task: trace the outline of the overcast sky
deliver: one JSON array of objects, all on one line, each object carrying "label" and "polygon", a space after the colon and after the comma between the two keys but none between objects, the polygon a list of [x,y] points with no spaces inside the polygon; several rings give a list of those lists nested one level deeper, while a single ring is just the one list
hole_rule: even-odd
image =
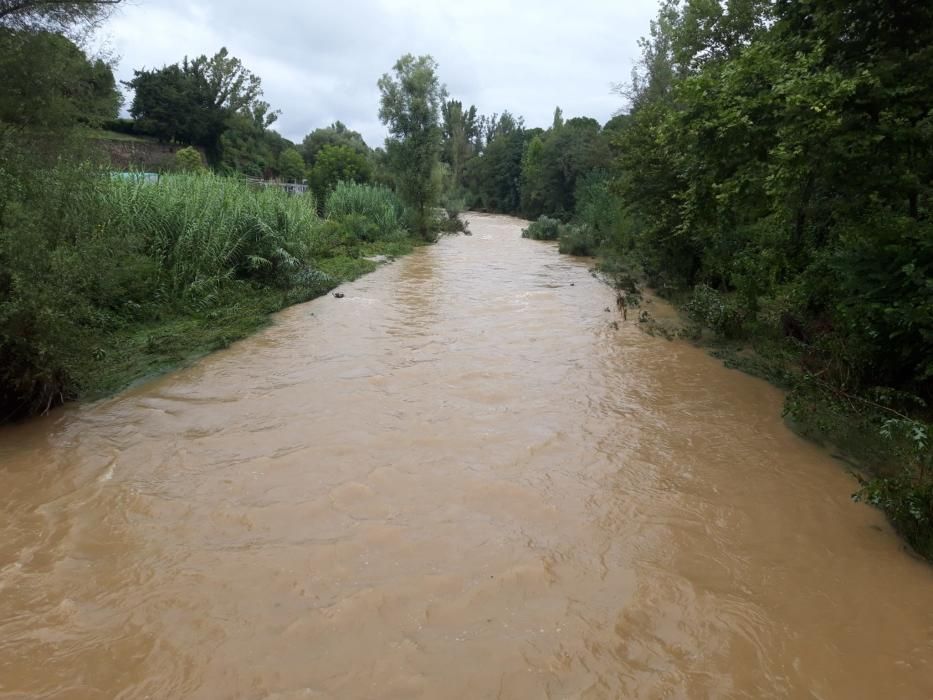
[{"label": "overcast sky", "polygon": [[593,116],[603,123],[623,106],[623,99],[612,92],[612,84],[627,80],[638,52],[636,39],[646,33],[658,3],[654,0],[271,0],[129,0],[103,29],[101,39],[118,60],[118,80],[130,79],[134,69],[160,67],[191,55],[212,54],[224,45],[262,79],[265,99],[282,113],[274,128],[297,143],[310,131],[339,119],[362,134],[371,147],[382,145],[386,133],[378,118],[378,80],[403,53],[432,54],[439,63],[440,75],[451,96],[487,114],[507,109],[524,117],[528,126],[547,126],[558,104],[567,116]]}]

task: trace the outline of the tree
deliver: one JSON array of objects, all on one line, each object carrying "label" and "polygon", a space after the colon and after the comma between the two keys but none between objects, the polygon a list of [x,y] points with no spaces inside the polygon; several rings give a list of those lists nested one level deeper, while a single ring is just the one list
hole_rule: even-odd
[{"label": "tree", "polygon": [[134,78],[125,84],[135,92],[130,112],[139,122],[142,129],[164,140],[176,140],[204,148],[211,163],[220,163],[222,138],[235,114],[255,116],[259,112],[266,118],[271,115],[268,105],[260,100],[262,93],[260,79],[248,70],[240,60],[230,55],[226,48],[209,58],[204,55],[159,69],[134,71]]},{"label": "tree", "polygon": [[47,128],[71,127],[79,123],[95,125],[116,117],[121,100],[111,68],[100,59],[92,60],[69,39],[61,35],[43,31],[13,31],[0,29],[0,122]]},{"label": "tree", "polygon": [[269,128],[277,118],[278,113],[270,109],[268,104],[258,100],[254,105],[233,115],[228,119],[227,128],[221,138],[221,167],[227,170],[242,173],[252,177],[261,178],[269,177],[278,172],[278,158],[285,149],[295,147],[292,143]]},{"label": "tree", "polygon": [[598,122],[589,118],[573,118],[565,120],[557,109],[552,128],[532,140],[524,154],[521,177],[521,207],[523,214],[532,218],[545,214],[568,218],[577,210],[576,192],[580,181],[591,172],[607,169],[611,161],[608,138],[601,130]]},{"label": "tree", "polygon": [[500,116],[495,114],[484,120],[486,144],[481,156],[468,162],[466,178],[470,189],[479,199],[479,204],[485,209],[507,213],[513,213],[518,211],[521,198],[521,175],[522,159],[526,143],[531,137],[524,129],[522,119],[514,117],[510,112],[504,111]]},{"label": "tree", "polygon": [[367,159],[355,149],[346,145],[329,145],[319,152],[314,166],[311,170],[309,179],[312,189],[319,204],[323,205],[328,195],[336,186],[338,182],[351,182],[364,183],[369,181],[371,177],[371,167]]},{"label": "tree", "polygon": [[72,0],[68,2],[58,2],[54,0],[0,0],[0,26],[15,30],[44,31],[67,33],[78,28],[93,28],[103,21],[122,0]]},{"label": "tree", "polygon": [[394,76],[385,73],[377,83],[381,92],[380,118],[389,128],[390,136],[386,141],[386,148],[399,193],[414,213],[415,226],[420,235],[427,239],[431,237],[432,208],[439,194],[436,187],[437,180],[431,177],[439,161],[442,133],[439,123],[441,106],[447,92],[437,77],[437,64],[431,56],[415,57],[407,53],[394,66]]},{"label": "tree", "polygon": [[286,148],[280,155],[278,161],[278,168],[280,176],[287,182],[300,182],[305,179],[305,165],[300,153],[294,148]]},{"label": "tree", "polygon": [[556,131],[562,127],[564,123],[563,114],[561,109],[558,105],[554,112],[552,126],[552,130]]},{"label": "tree", "polygon": [[364,157],[369,155],[370,150],[360,134],[350,129],[339,120],[327,127],[316,129],[305,137],[301,146],[301,151],[306,163],[310,168],[314,165],[317,157],[321,150],[328,146],[335,146],[340,145],[349,147]]},{"label": "tree", "polygon": [[463,186],[464,167],[468,159],[474,155],[474,143],[480,132],[476,106],[471,106],[468,110],[464,110],[462,102],[452,100],[443,102],[442,109],[444,139],[443,148],[443,156],[446,162],[450,165],[452,178],[455,186],[459,188]]}]

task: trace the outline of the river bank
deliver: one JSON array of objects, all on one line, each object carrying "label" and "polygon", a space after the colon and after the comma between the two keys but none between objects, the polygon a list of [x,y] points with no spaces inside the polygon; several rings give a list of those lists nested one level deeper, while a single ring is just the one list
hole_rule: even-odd
[{"label": "river bank", "polygon": [[[933,474],[929,467],[931,456],[927,436],[929,425],[923,406],[911,417],[878,403],[877,396],[849,392],[823,381],[808,365],[806,347],[793,339],[767,332],[756,333],[753,329],[740,335],[727,336],[696,309],[695,297],[687,295],[664,299],[650,289],[647,295],[640,293],[640,298],[647,303],[641,325],[645,332],[669,339],[683,339],[704,350],[730,368],[767,381],[784,392],[785,397],[781,413],[791,430],[830,452],[857,481],[852,498],[879,508],[902,536],[910,552],[933,563]],[[663,300],[663,307],[653,303],[658,299]]]},{"label": "river bank", "polygon": [[398,242],[368,244],[358,257],[342,255],[320,261],[318,269],[324,274],[315,286],[299,290],[285,291],[252,286],[239,290],[227,300],[205,311],[167,315],[155,322],[127,326],[99,338],[95,344],[96,351],[74,364],[75,378],[81,390],[74,398],[78,401],[91,401],[106,397],[137,383],[150,380],[167,372],[183,367],[215,350],[221,349],[256,332],[270,323],[274,314],[288,307],[331,292],[343,284],[353,281],[402,255],[410,253],[418,244],[413,238]]},{"label": "river bank", "polygon": [[112,177],[93,166],[64,162],[56,170],[34,172],[33,179],[17,191],[17,202],[6,208],[0,252],[0,423],[41,413],[64,401],[95,399],[228,344],[258,329],[275,310],[316,297],[375,268],[378,257],[408,253],[416,244],[404,228],[405,210],[396,196],[386,188],[340,182],[321,207],[310,194],[292,197],[275,188],[256,189],[240,178],[200,174],[165,174],[156,183],[142,177]]}]

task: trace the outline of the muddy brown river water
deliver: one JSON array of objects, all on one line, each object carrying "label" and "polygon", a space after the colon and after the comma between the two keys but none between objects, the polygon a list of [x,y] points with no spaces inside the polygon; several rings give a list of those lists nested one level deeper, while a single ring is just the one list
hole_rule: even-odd
[{"label": "muddy brown river water", "polygon": [[878,512],[849,500],[856,483],[829,455],[793,435],[780,420],[782,395],[766,383],[727,369],[696,348],[647,336],[631,321],[614,330],[611,291],[590,275],[587,261],[559,256],[553,245],[520,239],[518,220],[474,215],[471,237],[448,238],[344,287],[345,299],[326,297],[284,311],[269,329],[186,368],[111,399],[0,430],[0,698],[368,699],[373,698],[933,698],[933,569],[908,555]]}]

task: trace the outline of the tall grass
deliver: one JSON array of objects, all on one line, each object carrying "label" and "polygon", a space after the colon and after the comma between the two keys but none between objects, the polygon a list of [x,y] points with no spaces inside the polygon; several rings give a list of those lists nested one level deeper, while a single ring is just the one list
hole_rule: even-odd
[{"label": "tall grass", "polygon": [[383,187],[349,182],[340,182],[326,199],[324,210],[327,218],[333,220],[343,220],[353,217],[360,217],[371,225],[370,227],[358,227],[358,235],[365,240],[391,240],[406,236],[403,228],[404,208],[398,197],[391,191]]},{"label": "tall grass", "polygon": [[[0,169],[0,421],[39,411],[87,390],[83,383],[103,366],[117,362],[110,353],[133,353],[140,343],[126,339],[138,330],[162,323],[198,330],[221,319],[238,324],[237,308],[250,309],[256,322],[240,323],[232,333],[240,336],[273,309],[318,295],[340,282],[322,270],[363,269],[341,261],[360,258],[363,241],[398,240],[404,237],[398,201],[389,191],[366,186],[340,185],[328,200],[329,221],[319,218],[312,195],[294,197],[275,189],[255,189],[243,180],[207,175],[183,174],[163,175],[157,183],[134,178],[115,179],[87,165],[63,164],[31,168],[27,157],[17,165],[9,158]],[[206,342],[213,347],[222,333]]]},{"label": "tall grass", "polygon": [[207,301],[220,285],[232,279],[249,280],[276,286],[288,286],[295,274],[310,263],[316,232],[320,223],[312,196],[292,197],[277,189],[255,190],[241,180],[210,175],[176,175],[162,176],[157,184],[131,179],[113,181],[103,188],[100,205],[107,218],[102,225],[118,237],[138,237],[146,254],[159,263],[166,276],[171,295],[194,301]]}]

